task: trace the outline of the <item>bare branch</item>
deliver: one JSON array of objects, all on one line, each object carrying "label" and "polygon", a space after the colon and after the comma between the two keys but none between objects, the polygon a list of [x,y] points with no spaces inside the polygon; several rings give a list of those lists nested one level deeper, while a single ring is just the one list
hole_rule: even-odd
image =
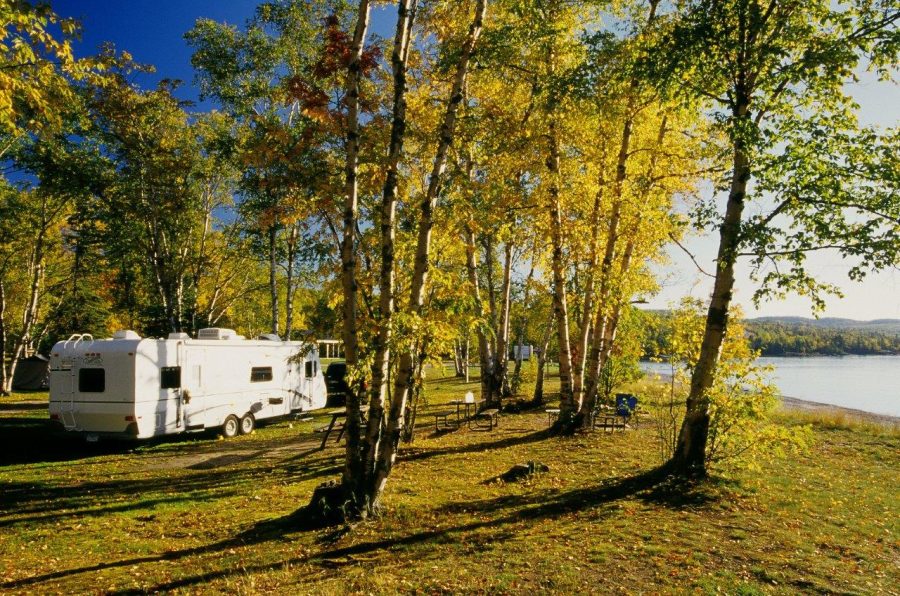
[{"label": "bare branch", "polygon": [[699,272],[711,278],[715,278],[715,275],[709,273],[702,268],[693,254],[671,233],[669,233],[669,237],[675,245],[679,247],[685,254],[687,254],[694,264]]}]

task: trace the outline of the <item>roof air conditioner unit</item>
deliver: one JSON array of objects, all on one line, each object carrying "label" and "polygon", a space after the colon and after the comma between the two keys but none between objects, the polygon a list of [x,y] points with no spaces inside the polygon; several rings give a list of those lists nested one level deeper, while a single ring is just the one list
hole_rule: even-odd
[{"label": "roof air conditioner unit", "polygon": [[134,331],[130,330],[119,330],[114,332],[113,339],[141,339],[140,335]]},{"label": "roof air conditioner unit", "polygon": [[219,328],[206,328],[198,330],[197,339],[204,340],[222,340],[235,339],[238,337],[235,331],[231,329]]}]

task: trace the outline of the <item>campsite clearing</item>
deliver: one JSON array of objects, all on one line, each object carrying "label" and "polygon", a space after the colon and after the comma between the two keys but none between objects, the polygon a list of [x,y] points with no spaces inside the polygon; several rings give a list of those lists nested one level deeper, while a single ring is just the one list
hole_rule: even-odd
[{"label": "campsite clearing", "polygon": [[[900,467],[900,438],[895,431],[814,420],[814,444],[808,454],[794,461],[762,461],[762,473],[715,481],[681,495],[641,476],[657,464],[651,429],[645,426],[625,433],[594,433],[565,439],[547,438],[544,408],[504,416],[501,426],[491,433],[463,428],[449,433],[433,434],[433,418],[421,413],[446,409],[446,403],[477,387],[452,378],[428,382],[429,406],[420,412],[416,441],[401,451],[400,463],[386,495],[387,515],[349,530],[302,530],[294,512],[306,503],[316,484],[338,476],[344,449],[331,442],[321,451],[313,429],[324,423],[328,410],[303,423],[280,422],[227,442],[211,434],[185,436],[140,445],[102,444],[91,446],[49,435],[45,409],[0,410],[2,449],[0,471],[0,589],[11,593],[124,591],[340,592],[484,591],[619,592],[723,589],[732,593],[819,591],[888,593],[900,585],[898,536]],[[547,463],[550,471],[510,485],[491,480],[517,463],[531,460]]]}]

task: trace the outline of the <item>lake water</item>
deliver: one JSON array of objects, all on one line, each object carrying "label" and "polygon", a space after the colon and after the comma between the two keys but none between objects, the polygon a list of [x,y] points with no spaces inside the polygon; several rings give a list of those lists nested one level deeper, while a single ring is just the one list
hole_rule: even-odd
[{"label": "lake water", "polygon": [[[775,366],[772,379],[783,395],[803,400],[812,401],[900,417],[900,356],[846,356],[842,357],[760,358],[757,363]],[[641,362],[645,371],[670,375],[671,367],[666,363]]]}]

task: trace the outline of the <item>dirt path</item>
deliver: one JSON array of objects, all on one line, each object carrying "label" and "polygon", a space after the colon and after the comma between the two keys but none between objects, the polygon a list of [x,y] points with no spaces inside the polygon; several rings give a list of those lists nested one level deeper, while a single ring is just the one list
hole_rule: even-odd
[{"label": "dirt path", "polygon": [[[305,455],[320,451],[321,436],[314,433],[305,432],[292,437],[283,437],[275,439],[263,439],[258,443],[236,442],[230,445],[227,441],[212,440],[191,451],[182,450],[172,453],[148,453],[150,461],[144,460],[144,468],[153,470],[176,469],[208,470],[245,463],[252,462],[256,465],[273,465],[289,460],[294,460]],[[330,441],[326,449],[330,449],[335,445]]]},{"label": "dirt path", "polygon": [[[313,431],[312,427],[321,427],[330,415],[326,413],[301,422],[283,420],[264,425],[248,437],[224,440],[212,430],[201,433],[188,433],[137,442],[108,440],[90,445],[79,437],[51,430],[47,414],[48,402],[35,400],[0,401],[0,442],[4,447],[6,458],[0,457],[0,466],[37,461],[61,461],[129,453],[127,460],[142,469],[151,470],[181,469],[210,470],[252,462],[256,465],[273,466],[321,451],[322,435]],[[336,435],[332,433],[325,451],[342,452],[343,443],[335,443]]]}]

